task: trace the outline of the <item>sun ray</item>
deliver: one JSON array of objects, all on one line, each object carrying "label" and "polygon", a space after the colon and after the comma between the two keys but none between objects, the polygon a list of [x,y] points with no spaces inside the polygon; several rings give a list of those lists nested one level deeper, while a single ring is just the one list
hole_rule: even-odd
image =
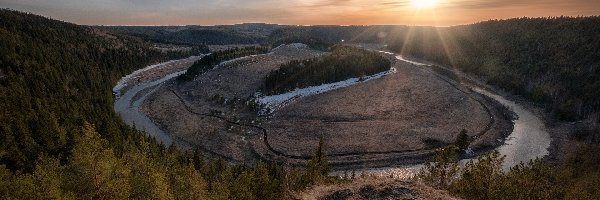
[{"label": "sun ray", "polygon": [[439,0],[411,0],[411,6],[418,9],[422,9],[431,8],[437,5],[438,1]]}]

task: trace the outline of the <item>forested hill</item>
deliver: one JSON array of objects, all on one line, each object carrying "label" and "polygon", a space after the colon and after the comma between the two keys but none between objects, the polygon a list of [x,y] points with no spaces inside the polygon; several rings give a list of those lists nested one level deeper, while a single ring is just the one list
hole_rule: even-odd
[{"label": "forested hill", "polygon": [[[218,27],[113,27],[117,32],[144,38],[168,38],[169,42],[189,43],[193,40],[202,39],[201,43],[225,43],[238,42],[242,43],[255,42],[276,46],[280,44],[298,42],[307,44],[313,48],[325,50],[330,46],[343,41],[357,43],[379,43],[388,45],[390,49],[409,56],[426,59],[457,68],[472,74],[480,75],[490,83],[515,94],[521,95],[544,106],[557,117],[564,120],[577,120],[597,116],[600,111],[600,50],[600,16],[584,17],[522,18],[503,20],[493,20],[474,24],[449,27],[365,26],[297,26],[267,25],[261,26],[251,25],[245,26],[239,25]],[[196,30],[223,32],[217,35],[209,31],[204,34]],[[249,40],[239,38],[243,36],[253,38]]]},{"label": "forested hill", "polygon": [[9,169],[31,171],[39,155],[57,156],[63,159],[69,156],[75,139],[84,122],[95,124],[99,132],[116,147],[132,135],[113,111],[111,88],[120,77],[138,68],[168,58],[157,50],[151,50],[150,45],[139,41],[115,37],[96,29],[49,19],[39,16],[8,10],[0,10],[0,111],[0,156],[0,164],[5,164]]},{"label": "forested hill", "polygon": [[264,87],[261,92],[266,95],[274,95],[292,91],[299,88],[303,88],[342,81],[352,78],[362,78],[386,71],[390,70],[391,62],[386,58],[380,55],[379,53],[344,45],[331,46],[330,54],[321,57],[305,60],[295,60],[284,64],[278,69],[270,72],[265,79]]},{"label": "forested hill", "polygon": [[319,151],[315,161],[311,161],[308,169],[288,171],[274,164],[257,163],[255,167],[233,166],[221,159],[207,159],[199,153],[181,152],[174,148],[166,148],[150,138],[128,126],[113,112],[111,89],[118,78],[136,69],[158,61],[170,58],[140,41],[113,36],[93,28],[57,21],[34,15],[10,10],[0,10],[0,199],[285,199],[286,192],[293,192],[314,184],[329,181],[323,150]]},{"label": "forested hill", "polygon": [[203,44],[210,45],[239,44],[255,44],[263,42],[265,35],[269,34],[270,30],[274,25],[268,25],[258,26],[259,28],[248,28],[242,25],[235,25],[231,26],[217,26],[213,27],[193,26],[119,26],[101,26],[96,27],[113,33],[138,37],[147,40],[155,42],[189,45],[199,45]]},{"label": "forested hill", "polygon": [[438,29],[428,28],[415,28],[405,36],[406,42],[400,39],[390,45],[393,49],[404,54],[433,61],[455,67],[467,72],[479,75],[489,82],[506,90],[526,97],[543,105],[561,119],[570,120],[578,120],[584,118],[597,116],[600,111],[600,33],[600,17],[560,17],[556,18],[524,18],[504,20],[495,20],[469,25]]}]

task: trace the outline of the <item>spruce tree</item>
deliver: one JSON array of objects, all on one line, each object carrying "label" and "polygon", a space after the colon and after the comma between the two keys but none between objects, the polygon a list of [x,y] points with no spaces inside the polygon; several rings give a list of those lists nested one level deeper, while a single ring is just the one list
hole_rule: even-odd
[{"label": "spruce tree", "polygon": [[328,162],[326,158],[324,142],[323,138],[320,138],[318,146],[312,158],[309,162],[307,167],[306,180],[309,186],[310,185],[324,182],[330,169]]},{"label": "spruce tree", "polygon": [[427,184],[437,188],[446,189],[457,177],[459,173],[458,156],[458,148],[454,146],[450,146],[439,150],[441,151],[436,152],[432,159],[426,162],[423,167],[417,175],[420,180]]}]

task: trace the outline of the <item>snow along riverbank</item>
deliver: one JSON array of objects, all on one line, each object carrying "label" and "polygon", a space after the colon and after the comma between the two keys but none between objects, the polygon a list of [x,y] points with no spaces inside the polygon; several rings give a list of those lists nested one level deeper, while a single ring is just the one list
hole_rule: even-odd
[{"label": "snow along riverbank", "polygon": [[122,90],[131,84],[130,82],[131,82],[143,76],[145,71],[146,72],[152,70],[156,68],[161,68],[166,66],[175,64],[180,63],[192,63],[196,61],[201,59],[204,55],[199,55],[201,56],[193,56],[183,59],[176,60],[172,60],[152,65],[146,67],[135,71],[130,74],[123,77],[122,77],[112,89],[117,99],[120,98]]},{"label": "snow along riverbank", "polygon": [[292,91],[286,93],[275,95],[268,96],[264,96],[260,93],[256,93],[255,96],[259,104],[263,105],[263,109],[259,111],[259,114],[262,115],[270,114],[282,107],[300,98],[323,93],[341,88],[348,87],[359,83],[377,79],[381,78],[390,74],[396,73],[396,69],[392,67],[390,70],[385,71],[375,74],[359,78],[352,78],[342,81],[304,88],[296,89]]}]

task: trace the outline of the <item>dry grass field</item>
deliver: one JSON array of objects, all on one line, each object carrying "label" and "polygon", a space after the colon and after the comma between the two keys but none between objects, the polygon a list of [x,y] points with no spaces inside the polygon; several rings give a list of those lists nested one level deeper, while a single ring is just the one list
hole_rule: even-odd
[{"label": "dry grass field", "polygon": [[320,138],[324,139],[330,161],[334,167],[352,166],[367,162],[371,165],[405,164],[423,161],[436,147],[454,142],[459,132],[464,129],[473,137],[472,147],[487,147],[497,145],[497,139],[512,129],[510,121],[504,114],[505,110],[498,104],[483,97],[463,86],[430,70],[399,61],[393,63],[396,73],[374,80],[297,100],[266,117],[259,117],[246,103],[261,88],[265,76],[283,63],[296,59],[303,59],[318,56],[324,53],[306,49],[284,48],[271,53],[243,59],[217,68],[199,76],[193,81],[180,84],[173,82],[164,86],[148,97],[141,109],[167,132],[204,150],[238,162],[250,162],[261,159],[301,165],[311,156]]}]

